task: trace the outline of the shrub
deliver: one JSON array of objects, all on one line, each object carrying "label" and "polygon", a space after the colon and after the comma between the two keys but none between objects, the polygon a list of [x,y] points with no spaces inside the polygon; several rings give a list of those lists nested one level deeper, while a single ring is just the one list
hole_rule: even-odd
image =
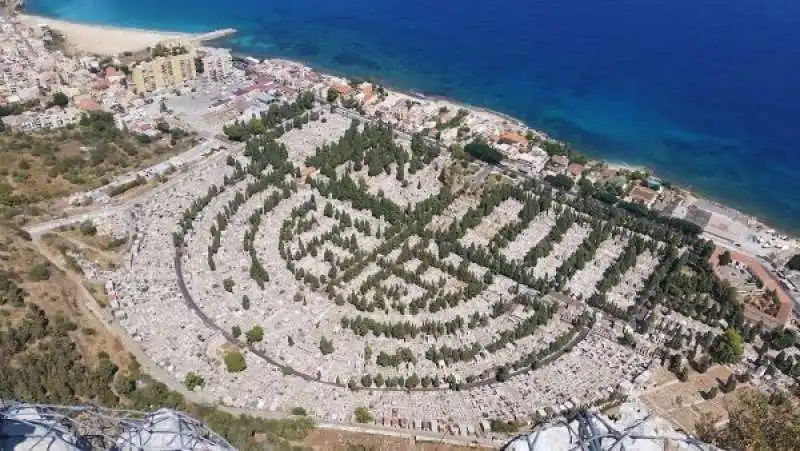
[{"label": "shrub", "polygon": [[[184,384],[188,390],[192,391],[199,386],[203,386],[205,382],[203,377],[200,376],[193,372],[190,372],[185,375]],[[230,367],[229,370],[230,372]]]},{"label": "shrub", "polygon": [[511,421],[506,422],[498,419],[491,419],[490,422],[490,428],[492,432],[506,434],[511,434],[519,432],[519,424],[515,422]]},{"label": "shrub", "polygon": [[796,270],[800,271],[800,254],[796,254],[787,262],[786,266],[791,270]]},{"label": "shrub", "polygon": [[232,292],[233,288],[235,285],[234,281],[230,278],[227,278],[223,280],[223,287],[225,291]]},{"label": "shrub", "polygon": [[306,410],[304,408],[300,407],[294,407],[291,411],[292,415],[302,416],[306,416],[308,415]]},{"label": "shrub", "polygon": [[40,263],[35,265],[30,269],[29,274],[29,278],[33,281],[39,281],[48,280],[50,276],[50,271],[48,265],[44,263]]},{"label": "shrub", "polygon": [[88,236],[94,236],[97,232],[97,228],[91,220],[86,220],[80,224],[79,229],[82,234]]},{"label": "shrub", "polygon": [[255,326],[245,333],[248,345],[253,343],[263,341],[263,328],[260,326]]},{"label": "shrub", "polygon": [[240,352],[234,351],[225,354],[224,359],[227,371],[233,373],[240,372],[244,371],[247,367],[245,360],[243,356]]},{"label": "shrub", "polygon": [[358,407],[354,410],[354,414],[356,422],[361,424],[368,423],[374,421],[374,417],[367,408],[363,407]]},{"label": "shrub", "polygon": [[332,340],[328,340],[326,337],[322,336],[320,340],[319,348],[321,352],[323,355],[327,355],[333,353],[334,349],[333,343]]}]

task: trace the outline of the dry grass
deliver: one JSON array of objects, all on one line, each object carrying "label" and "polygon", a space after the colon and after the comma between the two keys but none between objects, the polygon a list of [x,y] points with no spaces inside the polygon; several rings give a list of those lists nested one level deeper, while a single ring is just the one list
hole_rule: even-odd
[{"label": "dry grass", "polygon": [[681,382],[673,375],[663,367],[658,369],[653,376],[649,384],[649,388],[640,396],[641,400],[656,414],[672,422],[675,426],[688,432],[693,432],[697,423],[706,413],[723,421],[727,419],[727,406],[734,404],[742,393],[753,389],[748,385],[740,385],[731,393],[725,394],[720,391],[713,400],[704,400],[699,392],[705,391],[727,380],[731,372],[727,367],[718,365],[710,368],[702,374],[691,371],[687,382]]},{"label": "dry grass", "polygon": [[[38,305],[51,318],[60,315],[77,325],[77,329],[70,334],[89,364],[94,364],[100,351],[108,353],[113,361],[122,369],[127,369],[132,361],[129,354],[115,336],[109,332],[105,327],[86,307],[86,299],[82,294],[81,279],[70,271],[59,254],[47,249],[39,243],[26,241],[10,227],[0,224],[0,270],[13,274],[20,285],[29,294],[28,299]],[[37,282],[30,280],[27,274],[31,267],[39,263],[48,263],[50,270],[50,278]],[[24,313],[25,309],[4,307],[3,310],[13,312],[7,317],[13,320],[14,317]]]},{"label": "dry grass", "polygon": [[495,448],[466,443],[459,445],[448,443],[436,443],[432,441],[418,440],[410,434],[405,436],[374,434],[362,432],[353,432],[319,428],[311,431],[305,439],[302,444],[315,450],[336,451],[467,451],[487,451]]},{"label": "dry grass", "polygon": [[112,135],[104,135],[91,129],[91,127],[78,126],[74,128],[37,133],[15,134],[0,134],[0,155],[4,163],[0,171],[0,212],[8,219],[17,216],[44,216],[56,214],[67,206],[63,199],[72,194],[100,187],[106,183],[114,176],[158,163],[193,146],[195,138],[190,136],[181,138],[174,147],[170,145],[168,136],[148,144],[139,143],[132,135],[120,132]]}]

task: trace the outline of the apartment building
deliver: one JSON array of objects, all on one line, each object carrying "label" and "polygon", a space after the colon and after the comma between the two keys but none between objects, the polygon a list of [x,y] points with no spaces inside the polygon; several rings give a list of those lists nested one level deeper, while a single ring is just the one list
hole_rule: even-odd
[{"label": "apartment building", "polygon": [[229,50],[223,49],[217,49],[209,48],[203,50],[205,54],[202,59],[205,77],[216,81],[224,79],[230,76],[234,70],[232,57]]},{"label": "apartment building", "polygon": [[147,93],[163,89],[167,89],[178,86],[189,80],[195,79],[197,75],[195,64],[196,52],[192,49],[184,49],[184,52],[165,56],[158,56],[150,60],[137,63],[131,67],[131,76],[134,88],[137,93]]}]

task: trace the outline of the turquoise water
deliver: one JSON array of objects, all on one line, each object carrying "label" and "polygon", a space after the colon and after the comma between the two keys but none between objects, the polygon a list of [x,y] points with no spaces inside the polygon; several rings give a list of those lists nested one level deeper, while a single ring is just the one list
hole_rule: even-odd
[{"label": "turquoise water", "polygon": [[413,89],[487,107],[513,115],[599,158],[649,167],[671,181],[684,184],[791,231],[800,231],[800,197],[794,191],[800,181],[795,120],[800,117],[800,51],[800,2],[774,0],[767,3],[744,0],[650,0],[498,0],[490,2],[444,0],[434,1],[296,0],[292,2],[233,0],[224,3],[207,0],[30,0],[29,12],[83,22],[184,31],[200,31],[233,26],[240,33],[221,43],[243,53],[298,59],[318,68],[382,80],[397,88]]}]

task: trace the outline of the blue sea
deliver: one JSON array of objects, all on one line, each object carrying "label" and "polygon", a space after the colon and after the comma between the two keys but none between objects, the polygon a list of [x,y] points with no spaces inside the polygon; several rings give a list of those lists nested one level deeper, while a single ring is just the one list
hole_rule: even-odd
[{"label": "blue sea", "polygon": [[81,22],[193,32],[226,27],[238,28],[239,34],[220,43],[242,53],[297,59],[317,68],[382,81],[391,86],[444,96],[505,112],[570,143],[589,155],[615,162],[646,166],[665,178],[751,213],[787,231],[800,232],[800,124],[800,1],[789,0],[282,0],[29,0],[28,12]]}]

